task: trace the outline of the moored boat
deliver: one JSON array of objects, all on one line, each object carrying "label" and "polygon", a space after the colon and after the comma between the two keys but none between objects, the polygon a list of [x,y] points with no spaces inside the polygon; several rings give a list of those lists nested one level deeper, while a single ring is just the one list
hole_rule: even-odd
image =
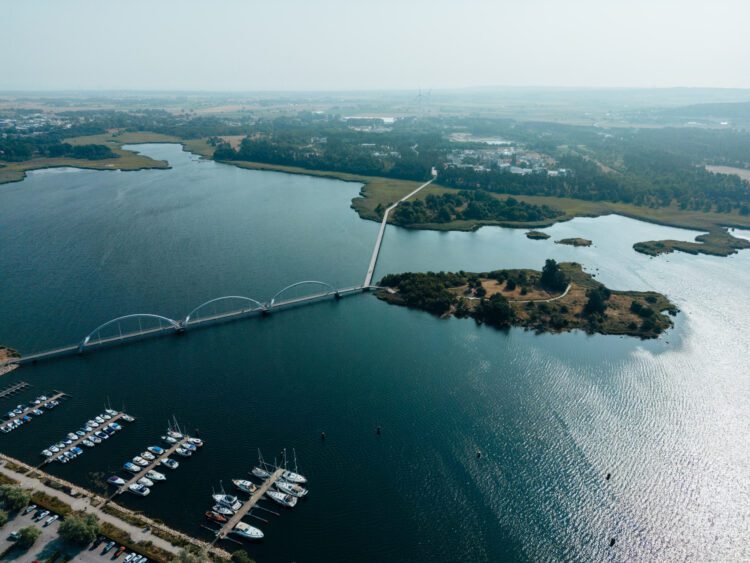
[{"label": "moored boat", "polygon": [[308,494],[308,490],[304,488],[299,485],[282,480],[277,480],[274,484],[276,488],[283,492],[291,495],[298,498],[302,498]]},{"label": "moored boat", "polygon": [[266,494],[267,496],[276,502],[281,505],[289,508],[293,508],[297,503],[298,499],[290,494],[284,493],[277,491],[267,491]]},{"label": "moored boat", "polygon": [[257,477],[262,479],[266,479],[270,477],[271,473],[260,467],[255,466],[251,471],[253,475]]},{"label": "moored boat", "polygon": [[146,477],[152,480],[153,481],[162,481],[166,480],[166,476],[163,474],[157,471],[153,470],[149,470],[146,474]]},{"label": "moored boat", "polygon": [[150,452],[156,455],[162,455],[165,451],[164,449],[158,446],[150,446],[146,449]]},{"label": "moored boat", "polygon": [[303,484],[307,483],[307,478],[300,474],[290,471],[286,470],[282,473],[282,477],[285,481],[296,484]]},{"label": "moored boat", "polygon": [[236,512],[229,508],[218,504],[217,504],[212,507],[213,511],[219,514],[229,517],[231,517]]},{"label": "moored boat", "polygon": [[257,491],[258,487],[252,481],[240,479],[233,479],[232,482],[238,489],[249,494],[252,494]]},{"label": "moored boat", "polygon": [[134,483],[129,486],[128,489],[130,492],[139,496],[146,496],[150,493],[150,489],[142,484]]},{"label": "moored boat", "polygon": [[112,485],[119,486],[125,485],[126,481],[120,477],[116,475],[115,475],[108,477],[107,482]]},{"label": "moored boat", "polygon": [[215,502],[220,505],[225,506],[229,508],[234,511],[236,511],[243,505],[236,496],[220,493],[222,494],[213,494],[212,497]]},{"label": "moored boat", "polygon": [[208,511],[206,511],[205,516],[207,518],[213,521],[221,523],[225,523],[228,521],[227,517],[212,510]]},{"label": "moored boat", "polygon": [[146,477],[142,477],[138,479],[137,483],[149,488],[154,486],[154,482],[148,478]]},{"label": "moored boat", "polygon": [[257,540],[261,539],[265,536],[262,531],[244,522],[239,522],[232,531],[232,533],[242,538],[250,540]]},{"label": "moored boat", "polygon": [[123,465],[124,469],[132,473],[137,473],[141,471],[141,467],[129,461]]},{"label": "moored boat", "polygon": [[168,457],[167,457],[160,460],[160,463],[165,466],[171,469],[177,469],[179,466],[179,462]]},{"label": "moored boat", "polygon": [[188,450],[181,447],[178,447],[175,451],[175,453],[183,457],[190,457],[192,454],[192,452]]}]

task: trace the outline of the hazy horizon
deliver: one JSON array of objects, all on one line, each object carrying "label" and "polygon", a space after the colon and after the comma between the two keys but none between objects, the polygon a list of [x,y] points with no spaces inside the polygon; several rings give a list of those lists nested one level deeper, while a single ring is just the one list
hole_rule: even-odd
[{"label": "hazy horizon", "polygon": [[574,0],[563,5],[549,0],[533,0],[524,4],[475,0],[462,3],[418,0],[405,5],[391,0],[355,3],[333,0],[311,3],[289,0],[273,4],[224,0],[207,5],[191,1],[151,3],[137,0],[126,5],[82,0],[59,1],[35,0],[4,5],[5,29],[0,39],[0,48],[6,55],[0,91],[322,92],[445,90],[494,88],[639,89],[662,88],[750,88],[750,75],[743,71],[750,56],[750,45],[743,27],[750,14],[750,4],[737,0],[721,0],[714,3],[640,0],[606,5],[592,0]]}]

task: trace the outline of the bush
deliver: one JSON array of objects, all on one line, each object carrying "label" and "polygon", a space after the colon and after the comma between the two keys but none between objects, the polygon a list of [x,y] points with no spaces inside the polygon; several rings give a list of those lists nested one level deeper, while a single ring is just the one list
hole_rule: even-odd
[{"label": "bush", "polygon": [[246,551],[242,550],[239,550],[231,554],[231,563],[254,563],[254,560],[248,555]]},{"label": "bush", "polygon": [[99,533],[99,523],[95,516],[89,514],[87,515],[72,515],[66,518],[59,527],[59,535],[63,541],[71,544],[83,546],[87,545],[95,540]]},{"label": "bush", "polygon": [[17,546],[23,549],[30,548],[36,541],[41,534],[41,530],[35,526],[31,525],[23,528],[19,532],[20,536],[16,543]]},{"label": "bush", "polygon": [[18,486],[8,485],[2,485],[0,488],[0,500],[6,510],[13,511],[17,511],[22,509],[28,505],[30,500],[30,493]]},{"label": "bush", "polygon": [[5,510],[0,510],[0,527],[4,526],[8,521],[8,514]]}]

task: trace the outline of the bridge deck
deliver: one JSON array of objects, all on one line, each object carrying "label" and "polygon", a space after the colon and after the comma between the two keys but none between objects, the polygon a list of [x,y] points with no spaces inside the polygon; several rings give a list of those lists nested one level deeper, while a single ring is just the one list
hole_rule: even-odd
[{"label": "bridge deck", "polygon": [[261,499],[276,481],[280,478],[284,471],[284,468],[279,468],[271,474],[269,478],[261,484],[257,491],[251,495],[249,499],[244,502],[242,506],[217,533],[214,543],[218,540],[226,538],[234,528],[250,511]]}]

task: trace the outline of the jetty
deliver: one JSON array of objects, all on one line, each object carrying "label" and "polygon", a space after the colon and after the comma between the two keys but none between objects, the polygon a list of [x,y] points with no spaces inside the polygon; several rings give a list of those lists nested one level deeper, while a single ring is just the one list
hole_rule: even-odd
[{"label": "jetty", "polygon": [[0,399],[3,399],[12,396],[30,386],[26,381],[22,381],[8,387],[4,389],[0,390]]},{"label": "jetty", "polygon": [[280,479],[285,470],[282,468],[278,468],[267,478],[240,508],[216,534],[216,538],[212,544],[221,539],[226,539],[236,526],[264,496],[268,490],[272,487],[275,482]]},{"label": "jetty", "polygon": [[[52,457],[46,458],[37,468],[41,467],[54,461],[57,461],[59,456],[64,456],[67,452],[80,445],[83,441],[88,439],[97,432],[101,430],[101,426],[99,426],[79,437],[57,453]],[[123,412],[117,412],[117,414],[113,415],[110,419],[105,422],[108,424],[120,420],[127,414]]]},{"label": "jetty", "polygon": [[22,413],[11,418],[7,420],[4,424],[13,423],[22,419],[41,407],[45,406],[51,402],[64,398],[68,396],[66,393],[59,391],[54,391],[52,396],[41,402],[37,404],[28,407],[24,409]]}]

